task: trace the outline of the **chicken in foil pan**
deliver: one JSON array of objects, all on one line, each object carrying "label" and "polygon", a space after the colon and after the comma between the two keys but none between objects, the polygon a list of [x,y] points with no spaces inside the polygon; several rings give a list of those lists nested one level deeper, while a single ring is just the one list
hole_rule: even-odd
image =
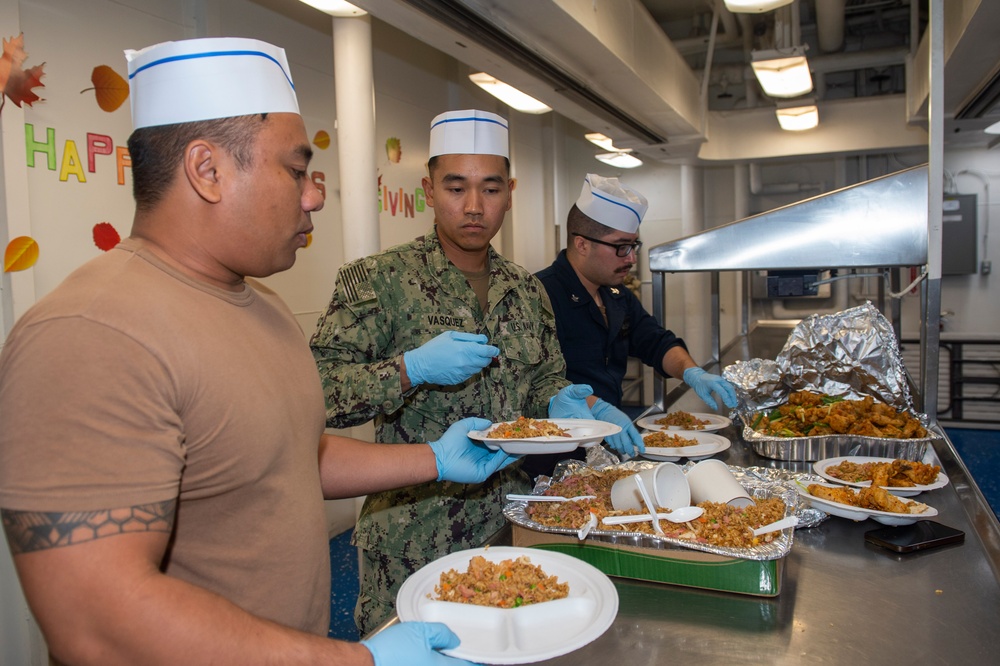
[{"label": "chicken in foil pan", "polygon": [[[915,412],[897,339],[889,321],[870,302],[835,314],[809,316],[796,326],[775,360],[757,359],[737,362],[725,368],[722,374],[735,385],[741,403],[735,411],[743,423],[743,436],[760,455],[773,459],[810,461],[845,455],[862,455],[920,460],[929,442],[939,435],[927,429],[928,417]],[[849,431],[826,427],[816,429],[817,434],[756,428],[768,412],[800,398],[799,392],[818,394],[827,405],[840,401],[862,401],[877,406],[873,422]],[[888,426],[888,421],[897,419],[908,424],[902,427]]]}]

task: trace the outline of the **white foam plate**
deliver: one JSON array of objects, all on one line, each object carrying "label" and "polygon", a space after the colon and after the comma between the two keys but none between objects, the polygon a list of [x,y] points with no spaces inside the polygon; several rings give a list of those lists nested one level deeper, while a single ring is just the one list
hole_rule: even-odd
[{"label": "white foam plate", "polygon": [[[821,460],[814,463],[813,468],[816,474],[831,482],[858,488],[870,486],[871,481],[855,482],[846,481],[827,474],[825,470],[829,467],[834,467],[845,461],[861,464],[870,462],[879,463],[892,463],[895,458],[890,458],[855,456],[845,456]],[[939,472],[937,478],[934,483],[909,487],[886,487],[887,491],[900,497],[911,497],[926,491],[938,489],[948,485],[949,479],[943,472]]]},{"label": "white foam plate", "polygon": [[[920,520],[938,515],[938,511],[932,507],[928,506],[920,513],[903,514],[867,509],[839,503],[812,496],[807,489],[807,484],[798,481],[796,484],[799,494],[815,508],[828,514],[846,518],[858,522],[871,518],[877,522],[887,525],[908,525]],[[830,487],[844,487],[839,484],[818,484]],[[913,500],[902,500],[906,502],[913,502]],[[852,491],[858,493],[857,488]]]},{"label": "white foam plate", "polygon": [[516,439],[492,438],[487,435],[502,424],[498,423],[483,431],[471,431],[468,436],[473,439],[481,441],[492,450],[502,449],[511,455],[566,453],[579,447],[586,448],[596,445],[606,437],[616,434],[622,430],[619,426],[605,421],[578,419],[544,419],[569,432],[570,437],[552,436]]},{"label": "white foam plate", "polygon": [[[647,446],[645,452],[639,455],[645,458],[662,462],[673,462],[682,458],[687,458],[691,460],[701,460],[717,454],[730,448],[731,444],[729,439],[717,434],[697,431],[669,431],[669,434],[674,434],[687,439],[696,439],[700,444],[684,447],[653,447]],[[651,432],[641,433],[644,438]]]},{"label": "white foam plate", "polygon": [[698,430],[689,430],[674,426],[665,426],[656,424],[655,421],[666,417],[669,413],[662,413],[648,416],[638,420],[635,425],[639,428],[655,431],[665,430],[674,431],[697,432],[708,432],[723,429],[731,424],[731,420],[725,416],[709,413],[701,413],[689,412],[694,418],[710,422]]},{"label": "white foam plate", "polygon": [[[443,622],[460,637],[461,643],[456,649],[442,651],[451,656],[480,663],[497,664],[523,664],[550,659],[577,650],[601,636],[614,621],[618,610],[618,593],[609,578],[593,566],[571,556],[556,552],[529,548],[489,547],[456,552],[429,563],[405,580],[397,596],[396,609],[401,621]],[[526,556],[548,574],[569,585],[569,596],[562,599],[510,609],[501,609],[435,600],[435,586],[439,584],[441,573],[448,570],[467,571],[471,557],[481,555],[492,562]]]}]

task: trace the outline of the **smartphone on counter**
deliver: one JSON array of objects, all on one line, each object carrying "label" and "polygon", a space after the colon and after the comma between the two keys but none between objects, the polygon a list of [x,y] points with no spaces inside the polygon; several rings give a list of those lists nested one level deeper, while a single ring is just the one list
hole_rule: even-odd
[{"label": "smartphone on counter", "polygon": [[900,553],[905,553],[932,548],[949,544],[963,543],[966,533],[955,528],[931,520],[920,520],[908,525],[886,527],[867,531],[865,535],[865,542]]}]

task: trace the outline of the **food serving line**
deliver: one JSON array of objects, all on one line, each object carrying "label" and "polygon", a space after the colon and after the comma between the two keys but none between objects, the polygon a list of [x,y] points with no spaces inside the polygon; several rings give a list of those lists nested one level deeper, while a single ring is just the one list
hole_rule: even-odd
[{"label": "food serving line", "polygon": [[[771,598],[611,577],[619,607],[608,629],[592,642],[565,654],[542,661],[511,659],[515,639],[498,641],[497,663],[533,663],[582,666],[605,665],[616,659],[638,664],[661,664],[680,658],[688,662],[710,664],[755,661],[772,664],[793,663],[983,663],[990,659],[996,634],[996,613],[1000,605],[1000,524],[946,436],[934,439],[923,461],[940,465],[950,483],[914,498],[938,510],[933,520],[964,531],[964,542],[901,555],[865,542],[864,533],[883,526],[871,520],[856,522],[833,515],[812,527],[796,529],[791,549],[783,559],[780,592]],[[778,460],[761,456],[742,435],[742,423],[738,420],[716,432],[733,443],[713,457],[734,467],[813,472],[812,460]],[[773,359],[787,338],[790,328],[761,326],[725,354],[722,367],[737,361],[742,354]],[[666,410],[696,412],[705,408],[694,392],[674,391]],[[547,613],[536,620],[551,623]],[[568,613],[566,623],[579,619]],[[393,617],[384,626],[399,621]]]},{"label": "food serving line", "polygon": [[[928,461],[941,466],[951,483],[915,498],[938,509],[934,520],[966,532],[964,543],[901,555],[865,542],[863,533],[883,526],[871,520],[857,522],[832,516],[813,528],[796,529],[791,550],[785,559],[781,592],[775,597],[766,598],[613,578],[619,597],[618,614],[610,629],[588,646],[566,655],[537,663],[586,666],[613,663],[656,664],[682,660],[686,663],[719,664],[756,662],[772,664],[825,663],[883,664],[888,663],[987,663],[994,649],[997,611],[1000,607],[1000,524],[946,437],[935,442]],[[719,432],[734,444],[715,457],[733,466],[778,468],[808,473],[812,462],[770,460],[759,455],[741,438],[739,421]],[[692,392],[683,394],[669,409],[691,411],[705,408]]]}]

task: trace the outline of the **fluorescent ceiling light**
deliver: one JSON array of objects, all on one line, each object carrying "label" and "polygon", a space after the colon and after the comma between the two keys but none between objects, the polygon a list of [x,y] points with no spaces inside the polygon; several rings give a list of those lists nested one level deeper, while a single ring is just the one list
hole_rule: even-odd
[{"label": "fluorescent ceiling light", "polygon": [[300,0],[304,3],[333,16],[338,17],[352,17],[365,15],[367,12],[343,0]]},{"label": "fluorescent ceiling light", "polygon": [[604,163],[619,168],[629,169],[643,165],[642,161],[625,151],[615,152],[595,155],[595,158]]},{"label": "fluorescent ceiling light", "polygon": [[794,131],[799,131],[811,129],[818,125],[818,110],[815,104],[810,105],[775,109],[779,124],[783,130]]},{"label": "fluorescent ceiling light", "polygon": [[998,121],[989,126],[983,131],[988,134],[1000,134],[1000,121]]},{"label": "fluorescent ceiling light", "polygon": [[585,133],[585,138],[592,143],[608,151],[618,151],[619,149],[614,146],[612,139],[601,133]]},{"label": "fluorescent ceiling light", "polygon": [[728,10],[735,13],[760,13],[770,11],[789,4],[794,0],[725,0],[725,5]]},{"label": "fluorescent ceiling light", "polygon": [[470,80],[480,87],[512,108],[525,113],[538,114],[547,113],[553,109],[539,101],[486,73],[480,72],[469,75]]},{"label": "fluorescent ceiling light", "polygon": [[760,84],[766,94],[773,97],[796,97],[810,92],[813,87],[807,61],[802,47],[795,47],[791,49],[764,51],[753,51],[751,65]]}]

